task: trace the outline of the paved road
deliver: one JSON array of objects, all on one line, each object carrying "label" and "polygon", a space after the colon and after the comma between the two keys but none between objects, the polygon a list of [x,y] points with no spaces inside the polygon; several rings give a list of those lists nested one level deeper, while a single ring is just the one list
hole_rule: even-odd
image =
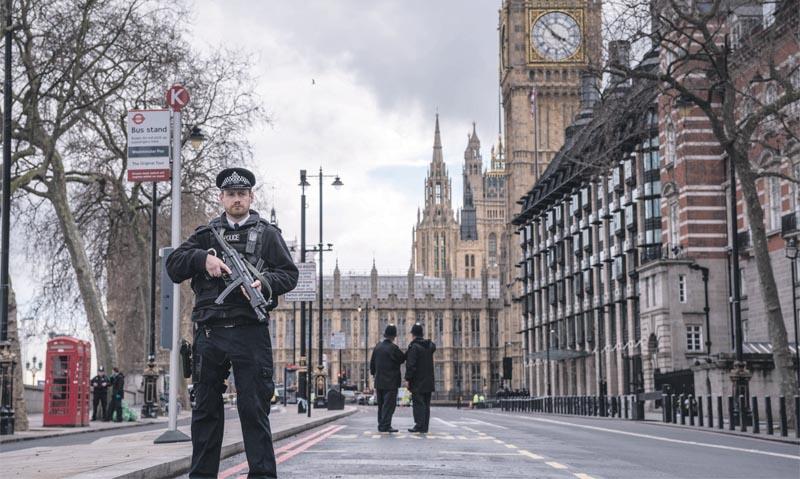
[{"label": "paved road", "polygon": [[[412,425],[409,408],[398,408],[393,425],[402,431],[396,434],[378,433],[375,424],[375,407],[364,407],[355,415],[278,443],[276,448],[280,478],[416,477],[567,478],[589,479],[612,478],[800,478],[800,446],[702,431],[679,429],[650,424],[556,416],[513,416],[497,412],[434,408],[430,434],[424,435],[410,434],[404,430]],[[219,478],[238,478],[247,471],[246,458],[241,454],[223,461]]]}]

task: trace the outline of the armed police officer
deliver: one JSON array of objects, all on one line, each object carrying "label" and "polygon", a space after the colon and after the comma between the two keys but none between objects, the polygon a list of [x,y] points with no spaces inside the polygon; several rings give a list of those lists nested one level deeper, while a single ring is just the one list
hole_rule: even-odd
[{"label": "armed police officer", "polygon": [[[168,257],[166,266],[171,279],[177,284],[189,278],[196,298],[191,318],[196,327],[193,346],[192,375],[194,398],[191,429],[193,446],[192,463],[189,476],[193,478],[217,477],[223,436],[224,415],[222,398],[229,367],[233,367],[237,388],[237,404],[249,468],[248,478],[278,477],[269,420],[270,400],[274,393],[273,364],[267,312],[277,304],[277,297],[292,290],[297,283],[298,273],[279,230],[250,209],[253,198],[252,188],[256,182],[253,173],[243,168],[228,168],[217,174],[216,183],[220,190],[219,199],[224,212],[208,224],[198,227],[192,236]],[[238,254],[254,280],[250,285],[233,282],[233,277],[239,270],[225,251]],[[268,304],[266,308],[253,301],[263,295]]]},{"label": "armed police officer", "polygon": [[105,374],[104,366],[100,365],[96,376],[92,378],[91,383],[93,394],[92,421],[97,420],[97,410],[99,405],[101,409],[100,419],[105,421],[108,414],[108,405],[107,401],[108,397],[108,389],[110,382],[110,378]]}]

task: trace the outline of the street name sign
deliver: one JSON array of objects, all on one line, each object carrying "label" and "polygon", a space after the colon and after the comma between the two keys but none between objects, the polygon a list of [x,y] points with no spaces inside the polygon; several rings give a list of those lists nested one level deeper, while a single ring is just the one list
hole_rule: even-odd
[{"label": "street name sign", "polygon": [[141,182],[150,182],[167,181],[171,179],[170,148],[170,112],[166,109],[161,110],[129,110],[127,120],[127,133],[128,137],[127,154],[128,165],[127,174],[128,181]]},{"label": "street name sign", "polygon": [[316,283],[316,264],[312,262],[296,263],[299,273],[297,285],[294,290],[284,295],[284,300],[291,302],[312,302],[316,300],[316,294],[317,290]]},{"label": "street name sign", "polygon": [[344,332],[331,332],[331,336],[330,343],[332,349],[336,350],[340,350],[345,349],[345,345],[346,341]]}]

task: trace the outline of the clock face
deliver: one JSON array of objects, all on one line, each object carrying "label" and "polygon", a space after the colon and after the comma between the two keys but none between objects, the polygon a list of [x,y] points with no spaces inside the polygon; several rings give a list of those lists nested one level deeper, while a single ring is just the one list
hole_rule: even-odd
[{"label": "clock face", "polygon": [[548,12],[538,18],[531,29],[531,44],[538,54],[549,61],[559,61],[568,59],[577,53],[581,45],[582,36],[580,27],[573,17],[563,12]]}]

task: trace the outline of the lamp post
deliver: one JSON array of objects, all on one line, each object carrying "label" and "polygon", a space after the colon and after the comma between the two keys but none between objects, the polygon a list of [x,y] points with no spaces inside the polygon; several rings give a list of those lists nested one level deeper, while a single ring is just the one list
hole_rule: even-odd
[{"label": "lamp post", "polygon": [[[749,397],[749,381],[751,376],[743,357],[743,332],[741,312],[741,278],[739,266],[738,231],[736,188],[736,176],[734,159],[728,157],[729,168],[730,192],[729,219],[731,235],[731,265],[732,293],[731,298],[735,332],[735,360],[730,377],[734,388],[733,395],[736,399],[740,396]],[[738,401],[734,403],[738,406]]]},{"label": "lamp post", "polygon": [[13,407],[13,373],[16,363],[16,358],[12,351],[8,336],[8,321],[10,288],[9,281],[10,201],[11,167],[12,103],[12,19],[11,15],[12,7],[12,0],[4,1],[5,22],[4,83],[3,131],[2,201],[0,216],[0,272],[0,435],[7,435],[14,434],[15,414]]},{"label": "lamp post", "polygon": [[551,385],[550,362],[550,345],[552,337],[556,330],[550,329],[548,334],[546,344],[547,342],[546,355],[546,374],[547,378],[546,387],[546,392],[548,397],[551,396]]},{"label": "lamp post", "polygon": [[318,303],[319,304],[318,321],[319,332],[318,345],[319,350],[318,357],[318,372],[314,383],[319,386],[318,382],[324,382],[323,349],[323,317],[324,313],[323,270],[323,253],[332,250],[332,244],[328,244],[326,249],[323,240],[323,178],[335,178],[331,185],[338,189],[344,185],[338,175],[324,175],[321,166],[318,173],[319,184],[319,242],[316,248],[310,250],[319,253]]},{"label": "lamp post", "polygon": [[785,249],[786,257],[791,260],[791,288],[792,304],[794,331],[795,347],[795,355],[797,378],[798,384],[800,384],[800,344],[798,344],[798,314],[796,288],[796,273],[797,267],[796,263],[798,255],[798,248],[797,239],[793,237],[786,241]]},{"label": "lamp post", "polygon": [[33,355],[32,361],[26,363],[25,367],[27,371],[29,371],[32,375],[32,384],[36,386],[36,376],[38,372],[42,370],[43,365],[41,360],[37,361],[37,357]]},{"label": "lamp post", "polygon": [[[364,309],[364,354],[364,386],[363,391],[367,391],[369,388],[369,364],[368,341],[369,332],[368,325],[369,300],[366,301],[366,306]],[[359,305],[357,309],[359,314],[360,314],[363,308]]]},{"label": "lamp post", "polygon": [[[311,341],[310,320],[309,323],[308,333],[306,333],[306,301],[300,301],[300,367],[307,367],[306,371],[298,371],[298,391],[300,391],[302,398],[306,400],[307,416],[311,416],[310,409],[311,375],[311,359],[306,357],[306,338],[308,338],[309,347]],[[301,206],[300,263],[306,263],[306,242],[305,227],[306,205],[305,187],[310,186],[307,180],[307,174],[306,170],[300,170]],[[297,412],[301,412],[299,408]]]},{"label": "lamp post", "polygon": [[[705,329],[705,350],[707,358],[705,362],[710,363],[710,348],[712,343],[710,336],[710,321],[709,314],[710,310],[709,303],[708,287],[709,281],[709,268],[701,266],[697,263],[693,263],[689,265],[690,270],[700,271],[704,285],[704,301]],[[711,396],[711,389],[710,378],[707,369],[706,380],[707,395]]]}]

